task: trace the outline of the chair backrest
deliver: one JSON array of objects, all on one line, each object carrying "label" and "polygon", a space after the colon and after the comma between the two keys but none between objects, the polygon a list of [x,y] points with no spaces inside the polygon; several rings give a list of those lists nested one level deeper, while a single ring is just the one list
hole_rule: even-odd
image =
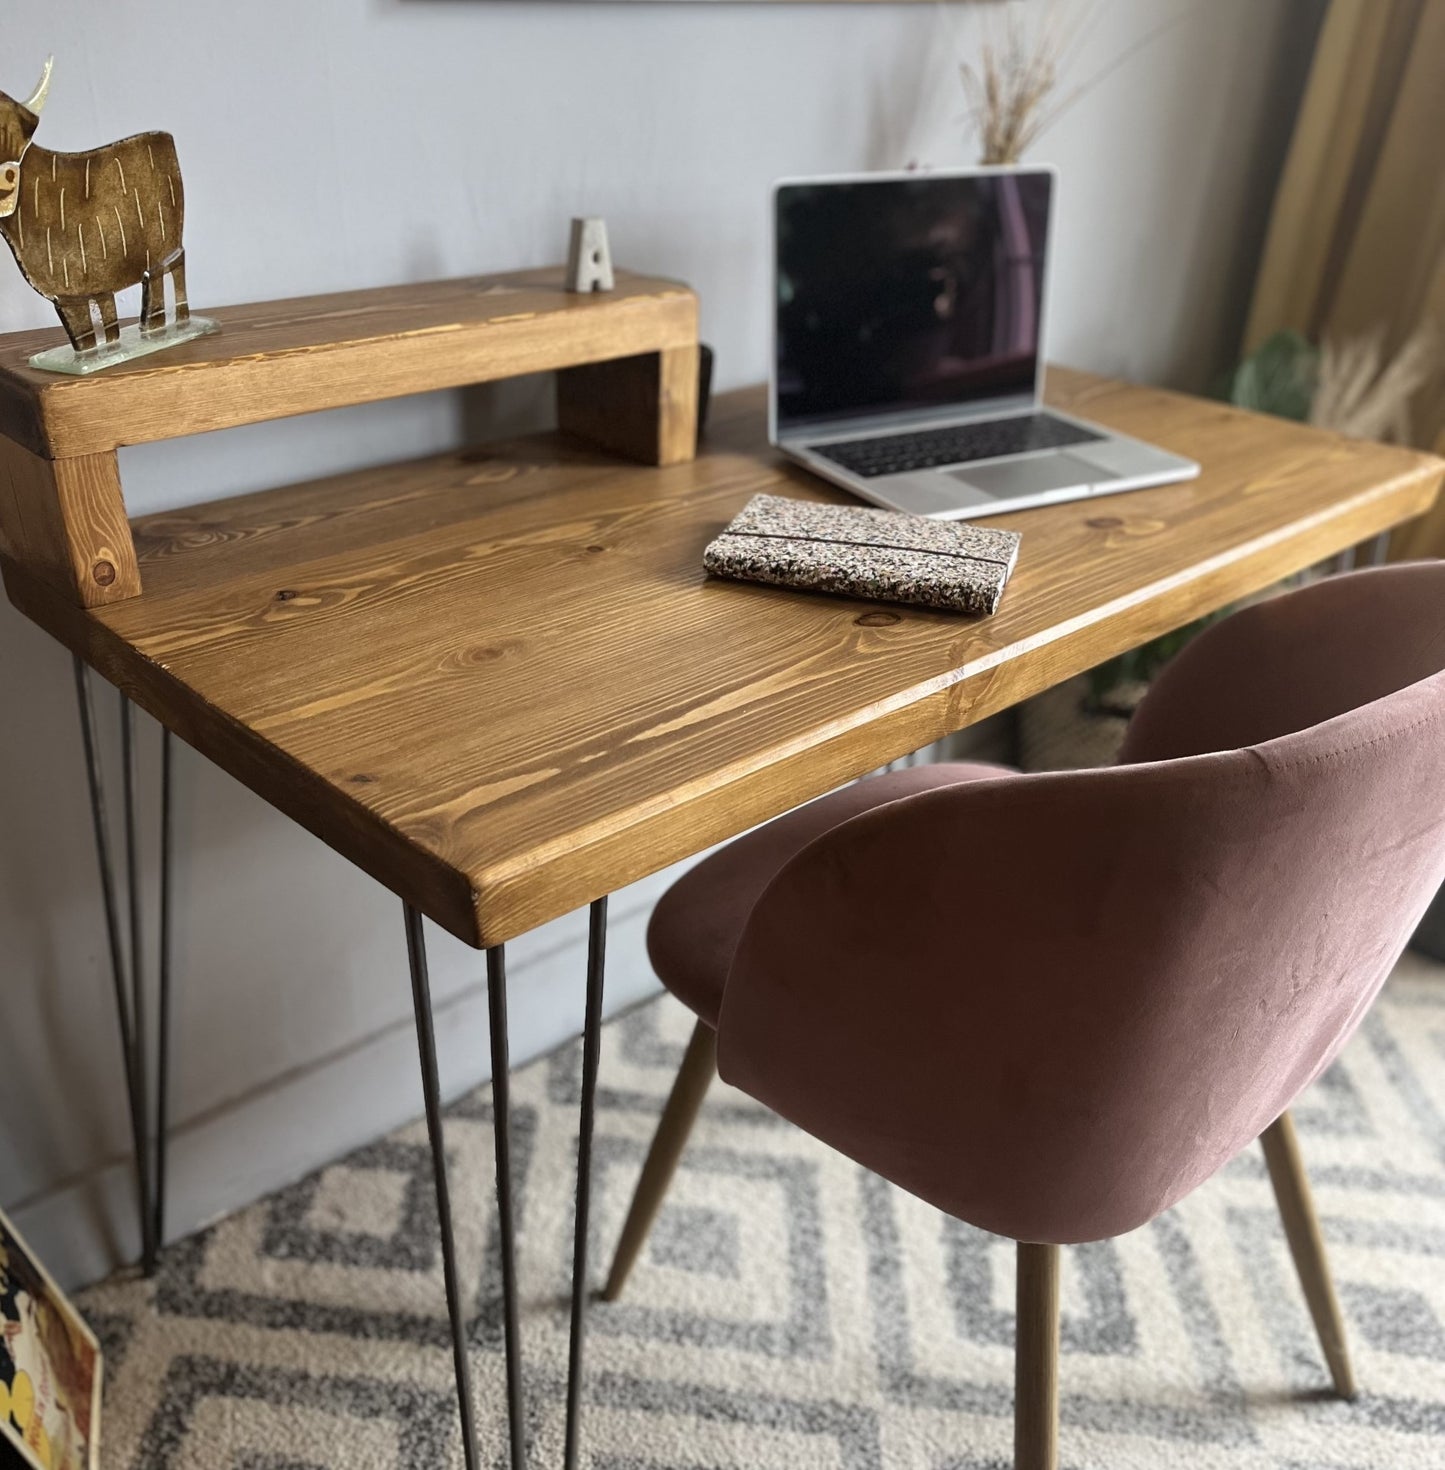
[{"label": "chair backrest", "polygon": [[1264,1130],[1329,1063],[1360,1021],[1445,874],[1445,563],[1366,571],[1310,587],[1244,612],[1203,634],[1169,669],[1140,710],[1120,767],[971,781],[910,796],[853,818],[810,844],[778,874],[752,911],[729,976],[718,1026],[721,1075],[853,1158],[958,1217],[1018,1240],[1065,1243],[1123,1234],[1174,1203]]}]

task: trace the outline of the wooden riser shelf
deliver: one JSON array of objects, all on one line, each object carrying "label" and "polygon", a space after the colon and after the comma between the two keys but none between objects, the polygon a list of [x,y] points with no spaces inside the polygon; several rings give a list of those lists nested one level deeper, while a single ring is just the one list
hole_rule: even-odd
[{"label": "wooden riser shelf", "polygon": [[698,364],[696,297],[679,283],[619,272],[614,291],[583,296],[565,290],[561,267],[239,306],[215,311],[222,331],[87,378],[61,377],[28,367],[29,356],[55,342],[54,330],[0,336],[0,553],[87,607],[139,596],[143,581],[128,527],[115,452],[118,448],[321,410],[546,371],[557,371],[559,421],[563,429],[647,464],[671,464],[691,458],[695,450]]}]

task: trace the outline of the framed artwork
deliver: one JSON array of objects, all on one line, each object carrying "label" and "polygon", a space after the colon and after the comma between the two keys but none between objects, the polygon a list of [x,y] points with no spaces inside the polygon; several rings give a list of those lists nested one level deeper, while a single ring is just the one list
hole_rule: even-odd
[{"label": "framed artwork", "polygon": [[103,1360],[97,1340],[4,1215],[0,1212],[0,1467],[8,1470],[99,1470],[99,1432]]}]

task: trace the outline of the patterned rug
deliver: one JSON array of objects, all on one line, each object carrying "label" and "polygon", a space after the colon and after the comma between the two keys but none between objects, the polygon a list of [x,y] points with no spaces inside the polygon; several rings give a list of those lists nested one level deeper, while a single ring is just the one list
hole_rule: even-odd
[{"label": "patterned rug", "polygon": [[[849,1164],[719,1084],[712,1094],[651,1242],[621,1303],[592,1309],[584,1461],[597,1469],[1001,1470],[1011,1459],[1012,1247],[949,1220]],[[1063,1464],[1071,1470],[1371,1470],[1445,1467],[1445,969],[1408,957],[1346,1056],[1296,1111],[1349,1324],[1362,1396],[1352,1405],[1332,1400],[1257,1150],[1251,1149],[1180,1207],[1124,1240],[1067,1251],[1063,1292]],[[110,1352],[104,1453],[107,1470],[430,1470],[461,1464],[425,1133],[417,1123],[169,1249],[155,1283],[118,1278],[82,1294]],[[517,1075],[513,1092],[532,1465],[559,1466],[579,1057],[570,1049]],[[617,1021],[605,1036],[597,1148],[594,1280],[603,1275],[638,1168],[689,1029],[688,1017],[669,999]],[[482,1090],[451,1109],[447,1123],[465,1278],[477,1288],[474,1358],[485,1463],[504,1465],[498,1275],[488,1094]]]}]

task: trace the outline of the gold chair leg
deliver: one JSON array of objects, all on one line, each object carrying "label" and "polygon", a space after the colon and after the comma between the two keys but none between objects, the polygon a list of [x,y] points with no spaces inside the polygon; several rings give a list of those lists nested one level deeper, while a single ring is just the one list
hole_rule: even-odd
[{"label": "gold chair leg", "polygon": [[1345,1327],[1331,1278],[1326,1251],[1291,1116],[1287,1111],[1262,1135],[1260,1140],[1291,1253],[1337,1394],[1346,1399],[1355,1397],[1356,1387],[1349,1355]]},{"label": "gold chair leg", "polygon": [[1059,1405],[1058,1386],[1059,1322],[1059,1246],[1022,1243],[1017,1245],[1017,1302],[1015,1428],[1015,1470],[1057,1470]]},{"label": "gold chair leg", "polygon": [[697,1022],[680,1070],[674,1083],[640,1177],[602,1296],[605,1301],[615,1301],[620,1295],[652,1227],[673,1176],[703,1100],[716,1073],[716,1039],[714,1031],[702,1021]]}]

